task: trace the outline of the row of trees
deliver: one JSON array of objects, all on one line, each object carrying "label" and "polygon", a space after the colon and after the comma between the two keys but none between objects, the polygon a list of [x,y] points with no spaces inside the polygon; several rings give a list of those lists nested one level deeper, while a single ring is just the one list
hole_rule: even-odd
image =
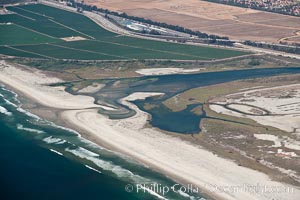
[{"label": "row of trees", "polygon": [[300,47],[296,47],[280,45],[273,44],[261,43],[250,41],[248,40],[243,43],[243,44],[256,47],[260,48],[264,48],[273,50],[287,52],[287,53],[300,54]]},{"label": "row of trees", "polygon": [[[206,33],[203,33],[199,31],[195,31],[180,26],[167,24],[165,23],[153,21],[149,19],[127,15],[126,13],[122,13],[111,11],[107,9],[99,8],[95,6],[87,5],[82,2],[75,2],[75,0],[68,0],[67,5],[71,6],[78,9],[82,11],[84,10],[89,11],[95,11],[103,13],[107,16],[108,14],[132,20],[157,26],[162,27],[180,32],[186,33],[192,35],[198,36],[198,38],[202,38],[201,43],[214,44],[218,45],[233,46],[234,42],[227,37],[223,37],[215,35],[210,35]],[[298,46],[293,47],[289,46],[278,45],[274,44],[260,43],[248,40],[243,42],[243,44],[260,48],[273,49],[271,50],[281,51],[289,53],[300,54],[300,47]],[[181,39],[177,41],[184,43],[188,40],[185,39]],[[157,31],[149,34],[160,35]],[[206,0],[209,1],[216,2],[220,2],[220,0]],[[199,42],[198,40],[194,42]]]},{"label": "row of trees", "polygon": [[229,38],[227,37],[212,35],[198,31],[194,31],[180,26],[167,24],[165,23],[153,21],[149,19],[147,19],[140,17],[131,16],[126,14],[127,13],[122,13],[111,11],[107,9],[99,8],[95,6],[87,5],[82,2],[75,2],[75,0],[69,0],[67,5],[77,8],[79,7],[83,9],[81,10],[92,11],[96,11],[121,17],[132,20],[157,26],[181,32],[188,34],[197,36],[200,38],[207,38],[215,40],[219,39],[224,40],[229,40]]}]

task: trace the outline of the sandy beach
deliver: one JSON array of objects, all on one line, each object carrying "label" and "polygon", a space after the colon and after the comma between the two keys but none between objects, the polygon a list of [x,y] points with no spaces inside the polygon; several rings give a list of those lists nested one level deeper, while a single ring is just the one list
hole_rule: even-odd
[{"label": "sandy beach", "polygon": [[[161,93],[135,93],[123,98],[120,102],[128,106],[136,111],[136,115],[127,119],[117,120],[111,120],[97,112],[98,105],[94,104],[94,99],[90,97],[79,95],[74,96],[64,91],[63,87],[50,87],[46,84],[61,82],[62,80],[52,77],[47,76],[38,70],[24,69],[11,65],[1,60],[0,67],[0,82],[9,86],[30,99],[44,106],[61,110],[61,119],[71,127],[78,130],[84,130],[84,132],[94,138],[95,142],[110,148],[112,150],[125,154],[158,171],[162,172],[175,180],[198,187],[211,196],[220,199],[248,199],[267,200],[276,199],[289,200],[298,199],[300,195],[300,189],[293,186],[277,182],[270,179],[266,174],[241,166],[230,160],[221,158],[205,149],[173,136],[167,135],[154,128],[149,128],[145,126],[148,118],[148,114],[138,109],[135,105],[129,102],[138,99],[143,99],[150,96],[164,95]],[[268,191],[253,191],[253,187],[259,186],[264,188]],[[280,189],[289,189],[289,192],[278,192],[274,191],[275,188]]]},{"label": "sandy beach", "polygon": [[24,95],[28,96],[33,100],[45,106],[50,107],[61,109],[81,109],[93,107],[99,107],[93,103],[94,99],[90,97],[79,95],[75,96],[65,92],[63,87],[50,87],[45,85],[49,84],[63,82],[60,79],[53,77],[50,78],[44,74],[36,70],[32,70],[28,68],[25,68],[22,70],[13,66],[9,64],[4,61],[0,61],[0,78],[1,82],[9,85],[14,88],[18,91],[22,92]]}]

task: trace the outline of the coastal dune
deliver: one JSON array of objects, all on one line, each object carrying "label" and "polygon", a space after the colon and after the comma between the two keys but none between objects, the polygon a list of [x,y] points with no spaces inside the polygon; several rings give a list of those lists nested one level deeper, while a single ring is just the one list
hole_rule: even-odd
[{"label": "coastal dune", "polygon": [[[285,200],[298,199],[300,192],[299,188],[289,185],[273,181],[266,175],[260,172],[236,165],[233,161],[221,158],[209,151],[173,136],[167,135],[154,128],[148,128],[144,126],[149,118],[148,114],[138,109],[139,108],[130,102],[137,99],[143,99],[151,96],[164,95],[161,93],[135,93],[123,98],[120,102],[128,106],[136,111],[136,115],[126,119],[116,120],[111,120],[97,112],[98,105],[93,104],[93,98],[80,95],[76,96],[67,93],[61,88],[53,88],[45,85],[47,84],[62,81],[56,78],[48,77],[37,69],[33,72],[27,71],[1,61],[0,70],[0,81],[6,84],[42,105],[52,108],[61,109],[61,118],[71,127],[83,131],[94,139],[96,143],[130,156],[144,164],[164,173],[177,181],[198,187],[210,195],[219,199],[252,199],[263,200],[280,199]],[[289,192],[270,192],[271,188],[289,189]],[[266,191],[253,191],[250,187],[262,187],[270,189]]]}]

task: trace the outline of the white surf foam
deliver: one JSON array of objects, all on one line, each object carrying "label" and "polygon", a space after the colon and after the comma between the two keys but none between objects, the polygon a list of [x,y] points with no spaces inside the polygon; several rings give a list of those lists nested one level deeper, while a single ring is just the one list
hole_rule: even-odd
[{"label": "white surf foam", "polygon": [[[178,190],[175,192],[186,198],[189,198],[191,200],[196,200],[200,198],[197,198],[186,193],[181,190]],[[201,198],[201,200],[206,200],[203,198]]]},{"label": "white surf foam", "polygon": [[140,186],[142,189],[146,191],[150,194],[157,197],[158,198],[164,200],[169,200],[167,199],[166,198],[162,196],[150,189],[142,186]]},{"label": "white surf foam", "polygon": [[30,117],[34,118],[38,120],[42,119],[36,115],[29,112],[20,107],[18,107],[17,110],[18,111],[25,114]]},{"label": "white surf foam", "polygon": [[89,166],[90,165],[85,165],[86,167],[101,174],[102,173],[98,170],[94,168]]},{"label": "white surf foam", "polygon": [[62,156],[64,155],[60,152],[53,149],[50,149],[50,151]]},{"label": "white surf foam", "polygon": [[25,127],[21,124],[17,124],[17,129],[21,130],[25,130],[26,131],[40,134],[45,133],[44,131],[36,129],[29,128]]},{"label": "white surf foam", "polygon": [[94,148],[100,150],[98,149],[102,150],[105,150],[109,152],[111,152],[111,151],[93,142],[83,138],[80,138],[81,143],[82,142],[89,147]]},{"label": "white surf foam", "polygon": [[190,198],[190,195],[180,190],[175,191],[181,195],[181,196],[185,197]]},{"label": "white surf foam", "polygon": [[12,94],[16,97],[18,97],[18,94],[13,91],[8,89],[4,87],[1,87],[1,89],[8,92]]},{"label": "white surf foam", "polygon": [[13,91],[9,90],[4,87],[1,88],[1,89],[10,93],[13,94],[14,98],[15,101],[19,103],[21,103],[18,98],[18,94]]},{"label": "white surf foam", "polygon": [[74,150],[69,149],[65,149],[68,151],[75,154],[80,157],[82,158],[93,157],[98,157],[99,155],[93,152],[81,147],[78,147],[78,148]]},{"label": "white surf foam", "polygon": [[113,162],[103,160],[99,158],[99,155],[95,153],[81,147],[80,147],[76,149],[68,149],[70,148],[64,149],[67,151],[83,159],[86,159],[93,162],[95,164],[104,170],[110,171],[112,172],[119,177],[122,178],[130,179],[136,183],[151,183],[151,181],[138,175],[133,174],[132,172],[119,166],[112,163]]},{"label": "white surf foam", "polygon": [[18,106],[5,98],[5,96],[0,93],[0,98],[1,96],[6,103],[7,104],[11,105],[15,107],[19,107]]},{"label": "white surf foam", "polygon": [[49,144],[63,144],[67,141],[59,138],[55,138],[55,137],[50,136],[48,137],[43,139],[43,141]]},{"label": "white surf foam", "polygon": [[78,132],[72,129],[57,125],[55,123],[47,121],[48,125],[52,126],[52,127],[67,131],[72,133],[78,136],[79,138],[81,136]]},{"label": "white surf foam", "polygon": [[0,107],[0,113],[10,116],[13,114],[10,112],[5,108],[1,106]]},{"label": "white surf foam", "polygon": [[6,104],[10,105],[14,107],[19,107],[17,105],[8,100],[4,98],[3,100],[7,103]]},{"label": "white surf foam", "polygon": [[56,128],[66,131],[73,133],[78,136],[81,136],[78,132],[72,129],[57,125],[54,123],[47,120],[45,120],[34,114],[20,107],[19,106],[16,110],[27,115],[28,116],[34,119],[38,122],[41,123],[43,122],[45,124],[53,127]]},{"label": "white surf foam", "polygon": [[[75,134],[79,137],[81,137],[81,135],[76,131],[72,129],[57,125],[52,122],[45,120],[44,120],[38,116],[22,108],[21,109],[21,105],[17,105],[7,99],[4,98],[4,101],[8,104],[17,108],[16,110],[27,115],[28,116],[33,118],[37,120],[38,121],[43,121],[48,125],[52,126],[52,127],[64,130]],[[20,104],[22,103],[17,99],[18,95],[18,94],[13,91],[7,89],[3,87],[2,89],[5,91],[9,92],[14,95],[14,100]],[[1,94],[0,94],[3,98],[5,96]]]}]

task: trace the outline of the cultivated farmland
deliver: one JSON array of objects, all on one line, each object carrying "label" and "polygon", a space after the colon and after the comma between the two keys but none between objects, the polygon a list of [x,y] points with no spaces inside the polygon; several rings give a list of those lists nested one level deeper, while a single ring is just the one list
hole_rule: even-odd
[{"label": "cultivated farmland", "polygon": [[[227,36],[232,39],[241,40],[248,40],[277,43],[283,38],[295,36],[300,30],[300,18],[250,9],[213,3],[199,0],[162,0],[158,1],[154,0],[116,0],[112,1],[94,0],[85,0],[86,4],[94,5],[100,8],[108,9],[113,11],[124,12],[130,15],[167,23],[173,25],[177,25],[197,31],[223,36]],[[298,42],[287,39],[286,41]]]},{"label": "cultivated farmland", "polygon": [[145,59],[191,60],[202,60],[219,59],[243,55],[248,53],[238,51],[208,47],[197,46],[156,41],[129,37],[110,32],[101,27],[91,20],[83,15],[39,4],[15,6],[6,8],[13,14],[1,15],[0,20],[1,25],[0,30],[1,35],[0,42],[0,54],[24,57],[82,60],[122,60]]}]

